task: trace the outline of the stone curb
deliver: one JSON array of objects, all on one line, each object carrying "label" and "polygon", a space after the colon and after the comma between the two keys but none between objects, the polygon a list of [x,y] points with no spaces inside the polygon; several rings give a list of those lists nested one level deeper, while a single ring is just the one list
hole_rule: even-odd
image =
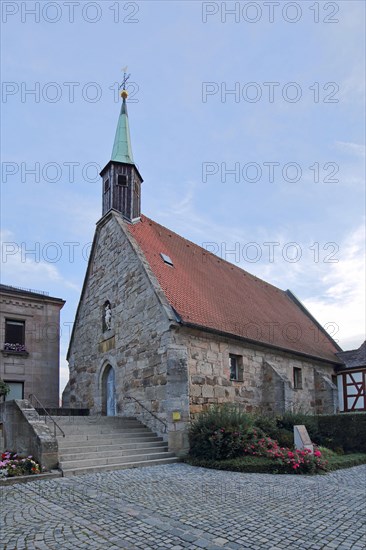
[{"label": "stone curb", "polygon": [[48,480],[60,477],[62,477],[62,472],[58,470],[52,470],[50,472],[39,474],[24,476],[17,476],[6,478],[0,479],[0,487],[5,486],[13,485],[21,483],[27,483],[33,481],[44,480]]}]

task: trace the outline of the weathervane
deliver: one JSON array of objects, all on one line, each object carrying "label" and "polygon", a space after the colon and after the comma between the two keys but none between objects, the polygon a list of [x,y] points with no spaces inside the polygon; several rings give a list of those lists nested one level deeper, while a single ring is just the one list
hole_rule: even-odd
[{"label": "weathervane", "polygon": [[128,67],[127,66],[122,69],[122,70],[124,74],[123,76],[123,80],[119,88],[121,89],[122,87],[121,96],[124,100],[125,99],[128,97],[128,93],[126,89],[126,85],[131,75],[129,74],[127,74],[127,69]]}]

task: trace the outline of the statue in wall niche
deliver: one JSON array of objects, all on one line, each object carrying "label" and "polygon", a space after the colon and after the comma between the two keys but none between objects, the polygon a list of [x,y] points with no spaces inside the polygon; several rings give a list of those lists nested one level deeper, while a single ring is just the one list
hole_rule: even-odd
[{"label": "statue in wall niche", "polygon": [[106,329],[109,330],[111,329],[112,315],[110,303],[108,302],[105,307],[105,314],[104,318],[105,324]]}]

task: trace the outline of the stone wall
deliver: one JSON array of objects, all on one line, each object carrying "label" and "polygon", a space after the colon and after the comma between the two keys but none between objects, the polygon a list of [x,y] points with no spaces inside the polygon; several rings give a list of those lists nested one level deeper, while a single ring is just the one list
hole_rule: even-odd
[{"label": "stone wall", "polygon": [[31,455],[47,470],[53,469],[58,467],[58,445],[57,440],[47,424],[41,419],[36,411],[27,400],[14,400],[0,404],[0,420],[3,424],[4,445],[7,450],[14,451],[21,455]]},{"label": "stone wall", "polygon": [[335,414],[339,412],[338,393],[338,388],[327,375],[321,370],[316,368],[314,371],[315,397],[315,404],[316,412],[320,414],[324,412],[328,414]]},{"label": "stone wall", "polygon": [[[173,413],[176,409],[181,411],[181,417],[185,419],[188,415],[188,386],[186,353],[174,344],[170,327],[175,324],[175,317],[144,259],[124,226],[121,216],[112,211],[104,217],[98,225],[87,275],[75,323],[74,332],[69,352],[70,381],[68,395],[70,407],[85,407],[90,409],[91,414],[103,414],[103,372],[108,364],[115,370],[117,406],[117,415],[136,416],[155,431],[169,439],[170,448],[177,451],[182,448],[183,436],[180,437],[182,421],[173,421]],[[164,426],[144,411],[137,403],[125,396],[132,396],[162,420],[169,424],[169,436],[164,433]],[[103,326],[103,308],[107,300],[111,304],[112,316],[110,330]],[[184,394],[180,383],[182,377],[186,380]]]},{"label": "stone wall", "polygon": [[[332,365],[314,361],[284,352],[269,349],[262,346],[252,345],[203,332],[182,328],[181,333],[181,340],[186,342],[188,353],[190,405],[191,414],[196,414],[209,405],[230,402],[240,403],[247,411],[270,412],[283,412],[287,410],[301,410],[305,412],[333,413],[336,406],[336,392],[331,380],[334,370]],[[242,365],[242,381],[230,381],[229,354],[241,357]],[[293,367],[300,368],[302,373],[302,389],[295,389],[293,382]],[[320,375],[322,384],[318,380]]]}]

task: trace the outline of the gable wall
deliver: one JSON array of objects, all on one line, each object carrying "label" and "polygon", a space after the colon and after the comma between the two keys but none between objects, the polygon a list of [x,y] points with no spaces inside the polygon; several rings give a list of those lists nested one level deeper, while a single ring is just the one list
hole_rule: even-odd
[{"label": "gable wall", "polygon": [[[132,401],[124,399],[127,393],[140,401],[151,411],[164,420],[170,420],[172,408],[188,409],[188,385],[181,373],[187,370],[184,350],[172,343],[169,319],[157,297],[152,284],[145,272],[138,254],[132,247],[114,214],[100,227],[94,255],[90,265],[89,275],[80,304],[69,355],[70,377],[70,407],[89,407],[92,413],[100,414],[102,410],[102,371],[108,363],[115,369],[117,401],[117,415],[136,416],[160,434],[162,425],[146,413],[140,415],[142,409]],[[108,299],[112,310],[112,328],[103,332],[103,306]],[[183,381],[183,387],[178,384],[177,377]],[[180,402],[182,394],[184,403]]]}]

